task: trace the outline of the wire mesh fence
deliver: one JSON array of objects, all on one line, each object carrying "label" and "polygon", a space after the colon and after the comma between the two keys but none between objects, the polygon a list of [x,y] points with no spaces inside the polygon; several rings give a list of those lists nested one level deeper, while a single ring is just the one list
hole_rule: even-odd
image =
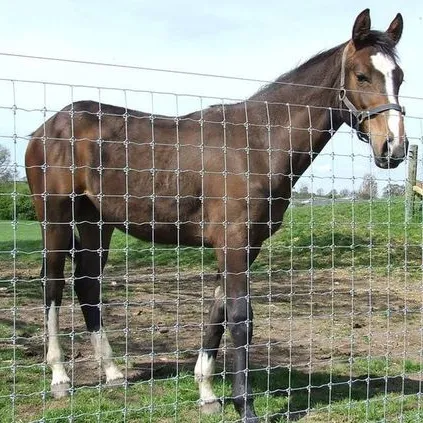
[{"label": "wire mesh fence", "polygon": [[[422,214],[418,200],[411,221],[405,219],[406,164],[378,171],[369,147],[360,143],[351,127],[336,125],[339,108],[272,101],[261,98],[241,100],[168,92],[63,84],[44,81],[0,80],[0,111],[2,121],[8,122],[0,141],[10,154],[0,195],[0,397],[2,421],[149,421],[153,422],[238,421],[240,416],[229,403],[248,403],[247,394],[239,402],[232,385],[250,380],[257,416],[268,421],[423,421],[422,400]],[[420,145],[423,134],[422,118],[414,112],[422,99],[402,98],[412,111],[404,118],[409,142]],[[237,341],[237,328],[252,329],[251,303],[254,309],[254,342]],[[326,140],[337,132],[315,160],[319,136]],[[241,351],[249,357],[248,372],[237,365]],[[277,143],[281,133],[289,139],[286,144]],[[297,89],[323,89],[290,84]],[[282,111],[288,118],[279,121],[277,112]],[[324,116],[327,126],[320,127],[320,116]],[[227,304],[243,304],[236,311]],[[29,141],[26,163],[22,159]]]}]

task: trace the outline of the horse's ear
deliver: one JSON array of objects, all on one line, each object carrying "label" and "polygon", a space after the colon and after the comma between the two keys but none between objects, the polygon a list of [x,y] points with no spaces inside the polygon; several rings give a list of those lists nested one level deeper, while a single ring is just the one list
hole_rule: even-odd
[{"label": "horse's ear", "polygon": [[360,13],[357,17],[354,24],[352,34],[352,39],[355,44],[359,43],[365,39],[369,33],[371,25],[370,14],[370,10],[367,8]]},{"label": "horse's ear", "polygon": [[398,13],[390,25],[386,32],[391,39],[397,44],[399,41],[401,37],[403,29],[403,21],[402,14]]}]

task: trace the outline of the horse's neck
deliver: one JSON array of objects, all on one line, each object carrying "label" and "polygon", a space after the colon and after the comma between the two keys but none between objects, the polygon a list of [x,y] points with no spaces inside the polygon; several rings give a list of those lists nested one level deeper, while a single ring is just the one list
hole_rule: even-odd
[{"label": "horse's neck", "polygon": [[334,51],[333,55],[328,58],[328,62],[317,62],[312,64],[309,69],[303,69],[298,74],[294,71],[288,74],[286,79],[282,78],[277,82],[252,98],[268,101],[270,113],[270,124],[275,126],[276,135],[273,139],[272,147],[289,153],[285,154],[274,155],[273,168],[276,172],[286,175],[293,174],[292,179],[294,183],[305,171],[342,124],[342,120],[339,111],[338,89],[340,82],[340,55],[338,51]]},{"label": "horse's neck", "polygon": [[[270,118],[280,124],[295,126],[299,128],[311,128],[323,131],[329,129],[331,125],[339,127],[342,123],[338,111],[339,105],[338,94],[340,87],[340,79],[342,55],[346,42],[312,58],[297,68],[279,78],[252,96],[251,99],[276,104]],[[333,111],[332,119],[326,119],[330,107]],[[293,110],[289,110],[288,105],[298,105]]]}]

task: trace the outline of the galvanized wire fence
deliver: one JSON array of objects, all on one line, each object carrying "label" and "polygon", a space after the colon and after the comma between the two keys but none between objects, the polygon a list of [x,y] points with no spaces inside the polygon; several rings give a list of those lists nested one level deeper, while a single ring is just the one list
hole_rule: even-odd
[{"label": "galvanized wire fence", "polygon": [[[268,219],[262,222],[269,236],[280,217],[272,208],[273,158],[287,152],[272,145],[273,132],[279,129],[269,120],[259,123],[249,119],[250,100],[240,100],[245,119],[232,121],[224,115],[234,100],[188,94],[31,81],[0,80],[1,145],[10,152],[9,175],[1,184],[0,203],[0,410],[1,421],[155,421],[236,421],[240,418],[230,405],[232,364],[236,350],[226,330],[213,372],[215,393],[222,405],[214,416],[206,416],[193,372],[209,320],[209,309],[214,302],[218,265],[215,257],[222,249],[213,245],[205,233],[210,226],[224,227],[224,256],[231,250],[233,233],[228,231],[228,223],[237,221],[227,208],[227,202],[245,201],[253,205],[250,187],[258,176],[267,178]],[[395,169],[376,170],[369,148],[361,144],[352,129],[344,124],[295,186],[281,229],[266,240],[253,266],[245,271],[249,284],[248,299],[254,305],[254,342],[249,346],[250,372],[257,414],[268,421],[288,421],[307,417],[316,421],[423,421],[422,400],[423,341],[422,210],[418,200],[410,223],[405,220],[404,186],[406,181],[406,164]],[[58,332],[54,332],[56,314],[46,307],[46,273],[39,270],[51,248],[47,244],[47,231],[54,224],[72,229],[72,239],[66,250],[65,282]],[[35,137],[44,147],[41,170],[41,233],[30,202],[33,196],[24,177],[23,155],[33,129],[45,126],[53,114],[65,115],[69,126],[56,136],[43,132]],[[99,311],[105,327],[91,343],[74,287],[80,280],[100,283]],[[111,158],[101,153],[95,166],[79,161],[76,151],[79,141],[116,154],[114,168],[101,162]],[[405,121],[409,142],[420,145],[423,134],[422,116],[413,112],[423,99],[401,99],[413,104]],[[248,166],[237,173],[231,158],[238,153],[250,164],[249,156],[257,153],[269,156],[268,173],[256,174]],[[57,339],[64,353],[53,364],[60,367],[58,380],[65,392],[53,392],[51,368],[47,360],[48,337]],[[78,172],[98,172],[100,183],[96,192],[79,191]],[[47,191],[49,173],[56,168],[71,188],[60,193]],[[269,143],[256,153],[248,141],[254,128],[269,132]],[[60,194],[69,198],[70,218],[59,218],[69,210],[48,211],[49,201]],[[226,136],[236,128],[242,128],[246,144],[241,148],[226,145]],[[129,126],[148,121],[150,132],[146,139],[131,139]],[[97,273],[82,276],[76,272],[78,255],[85,254]],[[97,121],[96,134],[78,135],[83,113]],[[236,197],[228,189],[228,178],[245,177],[247,190]],[[211,125],[221,125],[222,145],[207,146],[207,132]],[[108,200],[120,197],[122,220],[110,220]],[[220,201],[224,219],[205,215],[204,203]],[[188,112],[207,109],[212,103],[223,119],[209,122],[202,112],[192,117]],[[207,198],[204,183],[213,174],[221,195]],[[198,224],[200,236],[195,247],[185,240],[184,230]],[[82,197],[95,198],[98,214],[81,213],[77,207],[90,211],[88,204],[76,205]],[[80,246],[77,236],[98,227],[93,244]],[[155,153],[159,151],[175,160],[167,167],[157,166]],[[181,125],[195,126],[196,139],[188,140],[181,136]],[[190,178],[201,180],[199,192],[187,192],[183,184]],[[149,220],[134,220],[134,207],[148,207]],[[130,165],[148,151],[149,165],[139,169]],[[105,339],[110,343],[116,368],[106,377],[110,356]],[[185,160],[193,149],[200,158],[200,167]],[[110,245],[102,245],[111,225],[117,227]],[[188,207],[198,208],[198,222],[188,220]],[[138,186],[135,181],[147,173],[152,186]],[[97,113],[77,101],[89,98],[95,102]],[[48,144],[54,137],[63,147],[48,153]],[[105,136],[111,119],[119,124],[119,130]],[[249,227],[253,224],[248,205],[246,219],[236,224]],[[247,256],[257,251],[247,238],[244,246]],[[113,111],[102,106],[110,100],[122,107]],[[70,151],[66,166],[54,160]],[[206,162],[213,156],[223,159],[213,168]],[[107,171],[118,181],[115,193],[108,188],[112,182]],[[219,268],[223,282],[231,269]],[[110,259],[102,272],[102,257],[107,253]],[[215,294],[225,302],[227,294],[218,290]],[[315,127],[300,128],[315,136]],[[163,220],[163,204],[171,218]],[[157,137],[160,124],[168,129]],[[169,243],[159,243],[169,232]],[[61,112],[61,106],[70,103],[70,109]],[[143,110],[145,114],[134,114],[132,109]],[[290,120],[284,130],[293,130]],[[63,370],[70,380],[64,383]]]}]

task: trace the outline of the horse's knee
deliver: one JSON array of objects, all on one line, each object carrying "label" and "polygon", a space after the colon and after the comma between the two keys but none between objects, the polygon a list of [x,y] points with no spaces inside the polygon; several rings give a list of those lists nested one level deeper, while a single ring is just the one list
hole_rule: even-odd
[{"label": "horse's knee", "polygon": [[228,312],[228,324],[234,324],[247,323],[253,321],[253,311],[250,302],[246,298],[242,297],[242,298],[235,299],[228,301],[227,314]]},{"label": "horse's knee", "polygon": [[250,304],[246,301],[247,300],[243,298],[234,301],[231,307],[228,308],[228,324],[232,337],[234,341],[237,345],[249,343],[252,337],[253,325],[253,312]]}]

